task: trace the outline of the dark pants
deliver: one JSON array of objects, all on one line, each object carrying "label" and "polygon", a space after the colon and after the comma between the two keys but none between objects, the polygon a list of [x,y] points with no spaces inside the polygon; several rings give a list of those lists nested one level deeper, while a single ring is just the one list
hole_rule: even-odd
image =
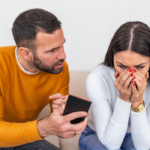
[{"label": "dark pants", "polygon": [[5,148],[0,148],[0,150],[60,150],[60,149],[50,143],[45,140],[41,140],[37,141],[34,142],[30,143],[28,143],[20,146]]}]

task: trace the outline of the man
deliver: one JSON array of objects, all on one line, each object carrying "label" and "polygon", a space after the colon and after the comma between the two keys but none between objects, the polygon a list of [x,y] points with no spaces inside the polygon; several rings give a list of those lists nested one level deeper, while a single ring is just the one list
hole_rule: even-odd
[{"label": "man", "polygon": [[[2,150],[9,150],[16,149],[20,150],[25,149],[30,150],[34,149],[47,150],[58,150],[58,148],[42,139],[47,136],[52,135],[56,135],[60,137],[67,138],[73,137],[76,134],[80,134],[84,129],[87,123],[87,119],[80,123],[75,125],[70,124],[70,121],[76,118],[82,117],[88,115],[84,112],[78,112],[63,116],[62,115],[67,98],[68,91],[69,77],[68,67],[65,61],[66,57],[63,46],[65,40],[61,26],[61,22],[51,13],[41,9],[34,9],[21,13],[14,22],[12,30],[15,41],[17,46],[0,47],[0,52],[0,146]],[[49,117],[42,120],[37,120],[39,114],[43,107],[48,104],[52,99],[54,103],[53,105],[54,111],[49,116]]]}]

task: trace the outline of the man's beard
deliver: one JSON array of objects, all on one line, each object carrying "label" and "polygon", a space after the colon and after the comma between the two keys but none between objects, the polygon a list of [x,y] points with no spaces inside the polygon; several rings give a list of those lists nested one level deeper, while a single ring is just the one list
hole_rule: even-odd
[{"label": "man's beard", "polygon": [[63,67],[61,68],[54,69],[56,68],[54,68],[55,66],[56,65],[65,61],[62,59],[60,60],[56,63],[50,66],[46,65],[38,58],[36,54],[33,54],[34,58],[34,65],[40,70],[48,73],[55,74],[59,74],[61,71],[62,73]]}]

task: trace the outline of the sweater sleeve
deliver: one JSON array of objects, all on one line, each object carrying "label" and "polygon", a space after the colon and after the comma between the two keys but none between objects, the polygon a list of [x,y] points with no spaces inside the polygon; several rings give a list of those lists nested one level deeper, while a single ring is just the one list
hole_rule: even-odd
[{"label": "sweater sleeve", "polygon": [[41,140],[42,138],[39,136],[37,128],[37,120],[31,122],[21,123],[14,123],[6,122],[3,120],[4,116],[3,105],[2,95],[0,91],[0,147],[10,147],[22,145],[28,143],[33,142],[37,140]]},{"label": "sweater sleeve", "polygon": [[150,105],[147,109],[147,113],[146,114],[146,110],[145,108],[142,112],[138,113],[131,111],[131,131],[134,145],[137,150],[146,150],[150,149],[150,126],[149,122],[150,116]]},{"label": "sweater sleeve", "polygon": [[[92,101],[91,110],[92,115],[92,119],[96,133],[97,133],[98,138],[101,142],[106,148],[111,150],[114,149],[119,149],[122,143],[126,133],[128,125],[128,123],[130,112],[131,103],[126,102],[122,100],[118,97],[115,104],[114,111],[112,111],[110,102],[109,93],[110,95],[109,90],[105,81],[103,78],[98,76],[94,74],[90,74],[87,79],[86,86],[88,98]],[[115,88],[114,86],[112,87],[108,87],[111,88]]]},{"label": "sweater sleeve", "polygon": [[63,73],[64,71],[62,78],[63,81],[62,84],[61,88],[59,92],[60,93],[63,95],[68,95],[69,93],[69,74],[68,65],[65,61],[64,63],[64,69]]}]

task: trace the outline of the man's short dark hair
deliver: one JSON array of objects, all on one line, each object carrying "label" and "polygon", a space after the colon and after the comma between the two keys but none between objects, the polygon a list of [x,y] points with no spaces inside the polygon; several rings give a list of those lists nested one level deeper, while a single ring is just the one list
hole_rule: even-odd
[{"label": "man's short dark hair", "polygon": [[32,10],[28,10],[20,14],[16,19],[13,24],[12,32],[17,46],[20,47],[25,47],[31,50],[35,50],[37,45],[36,41],[35,43],[36,36],[38,32],[42,32],[51,34],[58,29],[62,28],[61,27],[61,23],[57,18],[56,16],[49,12],[42,9],[30,9]]}]

